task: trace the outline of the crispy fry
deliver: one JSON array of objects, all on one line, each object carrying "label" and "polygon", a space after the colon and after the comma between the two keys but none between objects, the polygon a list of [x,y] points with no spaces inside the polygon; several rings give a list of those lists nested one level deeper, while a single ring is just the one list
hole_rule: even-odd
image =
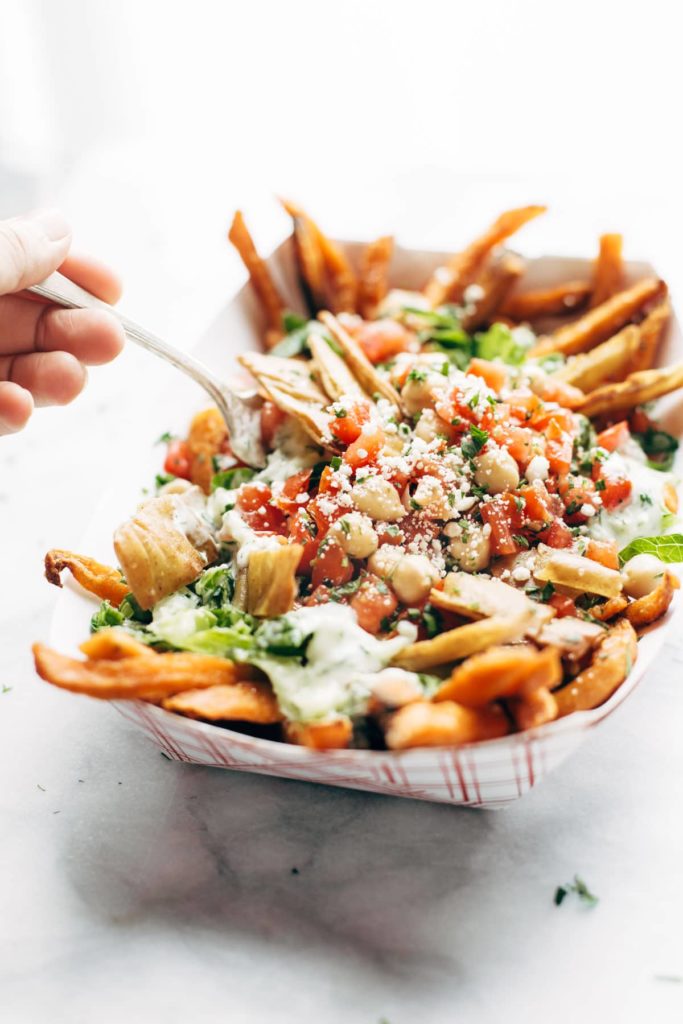
[{"label": "crispy fry", "polygon": [[623,612],[629,604],[628,599],[622,594],[615,597],[607,599],[604,604],[593,606],[590,611],[591,616],[601,622],[607,622]]},{"label": "crispy fry", "polygon": [[282,205],[293,221],[293,234],[295,251],[299,272],[300,283],[308,306],[313,315],[326,306],[327,302],[324,256],[320,245],[316,227],[303,210],[290,201],[281,199]]},{"label": "crispy fry", "polygon": [[623,585],[621,574],[616,570],[608,568],[593,560],[564,549],[547,548],[538,558],[534,573],[535,579],[569,587],[580,592],[595,594],[610,598],[618,596],[621,592]]},{"label": "crispy fry", "polygon": [[304,550],[301,545],[283,543],[275,550],[255,550],[250,554],[247,570],[247,600],[246,611],[257,617],[272,617],[284,614],[292,609],[297,592],[296,571]]},{"label": "crispy fry", "polygon": [[356,394],[362,397],[365,393],[355,377],[351,372],[342,358],[335,352],[324,338],[312,333],[309,338],[309,343],[314,365],[322,385],[331,401],[335,401],[343,395],[351,395]]},{"label": "crispy fry", "polygon": [[467,331],[472,331],[495,318],[499,307],[524,272],[526,263],[514,253],[505,253],[501,258],[488,264],[477,281],[483,292],[483,296],[474,303],[474,311],[462,319],[462,326]]},{"label": "crispy fry", "polygon": [[624,328],[611,338],[587,352],[570,357],[564,366],[551,375],[551,380],[559,379],[566,383],[577,387],[586,393],[606,382],[622,380],[634,367],[634,362],[641,346],[641,326],[631,325]]},{"label": "crispy fry", "polygon": [[191,689],[162,700],[162,706],[167,710],[176,712],[188,717],[214,721],[240,721],[266,725],[275,724],[283,719],[270,683],[266,680],[254,679],[213,686],[203,689]]},{"label": "crispy fry", "polygon": [[438,269],[424,288],[424,292],[432,307],[436,307],[447,301],[454,302],[461,301],[466,287],[474,281],[492,250],[522,227],[526,223],[546,210],[545,206],[530,206],[504,212],[488,229],[483,235],[476,239],[463,251],[453,256],[447,265]]},{"label": "crispy fry", "polygon": [[268,327],[274,331],[282,331],[282,317],[285,305],[273,281],[266,263],[259,255],[240,211],[236,211],[228,235],[229,240],[237,250],[250,276],[251,283],[266,316]]},{"label": "crispy fry", "polygon": [[[331,308],[334,313],[355,311],[357,288],[356,276],[347,257],[341,248],[324,234],[316,222],[298,205],[288,200],[282,200],[282,205],[294,220],[296,229],[297,222],[304,222],[307,230],[317,246],[322,261],[325,283],[320,290],[325,299],[317,308]],[[317,260],[316,262],[315,280],[318,285]]]},{"label": "crispy fry", "polygon": [[454,701],[467,707],[482,708],[496,700],[532,692],[540,687],[552,688],[561,682],[562,674],[558,650],[550,646],[540,651],[530,645],[514,646],[493,646],[484,652],[472,656],[454,669],[449,679],[442,684],[434,696],[435,701]]},{"label": "crispy fry", "polygon": [[400,409],[400,397],[393,387],[377,370],[367,358],[359,345],[351,336],[334,315],[327,311],[321,311],[318,318],[328,329],[343,351],[344,358],[349,368],[367,394],[372,395],[379,394]]},{"label": "crispy fry", "polygon": [[287,742],[317,750],[334,749],[342,749],[348,747],[351,741],[353,733],[352,721],[346,715],[328,722],[299,723],[288,721],[284,722],[284,734]]},{"label": "crispy fry", "polygon": [[639,326],[639,343],[629,368],[629,372],[635,372],[651,368],[655,362],[659,345],[671,313],[670,302],[666,299],[652,310]]},{"label": "crispy fry", "polygon": [[412,644],[402,650],[393,660],[393,664],[411,671],[421,671],[467,657],[494,644],[499,644],[519,638],[523,634],[527,621],[526,615],[515,617],[493,617],[477,621],[452,629],[433,638]]},{"label": "crispy fry", "polygon": [[464,572],[451,571],[444,579],[443,590],[433,589],[430,594],[430,602],[441,608],[448,610],[472,619],[479,619],[497,616],[509,619],[524,616],[528,617],[527,632],[532,633],[555,614],[551,608],[533,601],[520,590],[498,579],[472,575]]},{"label": "crispy fry", "polygon": [[365,319],[371,319],[375,317],[379,306],[388,293],[389,288],[388,279],[388,271],[394,247],[394,239],[390,236],[384,236],[371,242],[365,247],[362,258],[359,279],[357,304],[360,315]]},{"label": "crispy fry", "polygon": [[99,631],[80,644],[80,649],[91,661],[104,660],[119,660],[132,657],[147,657],[156,655],[154,649],[138,640],[125,630],[119,627],[110,627]]},{"label": "crispy fry", "polygon": [[590,665],[572,681],[554,693],[558,708],[558,717],[566,716],[574,711],[594,708],[605,702],[625,679],[631,670],[637,656],[637,638],[632,625],[626,619],[622,619],[604,635],[594,654]]},{"label": "crispy fry", "polygon": [[[570,616],[555,618],[546,624],[536,637],[537,642],[542,645],[549,645],[558,649],[562,656],[575,660],[581,658],[603,635],[603,629],[597,624]],[[620,597],[609,600],[623,603],[619,610],[626,606],[627,600]]]},{"label": "crispy fry", "polygon": [[578,410],[590,418],[606,415],[612,415],[656,399],[683,386],[683,363],[676,366],[640,371],[629,375],[624,381],[606,384],[589,393]]},{"label": "crispy fry", "polygon": [[133,656],[114,660],[90,660],[82,661],[68,657],[37,642],[33,647],[36,670],[44,680],[63,689],[104,699],[142,699],[155,702],[182,691],[221,685],[230,685],[239,679],[242,668],[223,658],[182,652],[156,654],[152,657]]},{"label": "crispy fry", "polygon": [[217,549],[205,525],[197,521],[198,534],[193,537],[194,543],[175,525],[180,508],[189,516],[193,514],[191,505],[185,500],[192,496],[190,491],[182,495],[164,495],[143,503],[133,517],[117,529],[114,535],[114,548],[131,591],[143,609],[149,609],[159,600],[195,579],[208,562],[215,558]]},{"label": "crispy fry", "polygon": [[673,599],[675,589],[679,586],[679,580],[666,570],[656,588],[649,594],[635,600],[628,605],[625,614],[630,623],[635,627],[640,627],[650,624],[664,615],[668,609]]},{"label": "crispy fry", "polygon": [[385,734],[386,745],[391,749],[408,749],[413,747],[456,745],[492,739],[506,735],[509,731],[509,724],[502,709],[496,706],[480,709],[467,708],[449,700],[438,704],[417,701],[404,706],[390,716]]},{"label": "crispy fry", "polygon": [[624,278],[624,271],[622,253],[623,237],[619,234],[604,234],[599,241],[599,253],[595,264],[593,280],[593,292],[590,303],[591,309],[598,306],[609,299],[623,288]]},{"label": "crispy fry", "polygon": [[193,416],[188,436],[187,442],[191,455],[191,464],[190,477],[193,483],[201,487],[206,494],[210,493],[212,477],[214,473],[213,464],[213,457],[222,452],[228,438],[228,431],[224,420],[217,408],[208,408]]},{"label": "crispy fry", "polygon": [[103,600],[107,600],[117,608],[130,589],[120,571],[112,567],[103,564],[90,557],[59,549],[52,549],[45,555],[45,576],[48,581],[58,587],[62,586],[60,574],[65,568],[69,570],[76,581],[86,590]]},{"label": "crispy fry", "polygon": [[516,292],[508,297],[503,303],[500,310],[501,314],[519,322],[532,321],[541,317],[565,314],[581,308],[586,302],[591,293],[591,286],[589,282],[574,280],[547,288],[524,292]]},{"label": "crispy fry", "polygon": [[516,724],[517,729],[521,731],[538,727],[558,717],[558,706],[554,695],[545,687],[541,687],[523,696],[510,699],[507,703],[508,710]]},{"label": "crispy fry", "polygon": [[590,349],[611,336],[634,317],[650,302],[666,294],[666,284],[655,278],[645,278],[629,288],[615,295],[610,299],[586,313],[573,323],[561,327],[550,335],[540,338],[537,344],[528,353],[532,356],[539,356],[554,352],[570,355]]}]

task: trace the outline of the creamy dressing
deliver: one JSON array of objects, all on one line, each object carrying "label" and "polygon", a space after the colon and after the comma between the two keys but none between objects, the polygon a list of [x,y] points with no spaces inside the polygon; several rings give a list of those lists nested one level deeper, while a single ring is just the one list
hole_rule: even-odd
[{"label": "creamy dressing", "polygon": [[296,660],[265,655],[248,658],[268,675],[275,691],[279,704],[287,718],[296,721],[328,720],[338,714],[358,715],[364,712],[371,693],[368,676],[385,667],[400,650],[414,641],[418,631],[413,624],[404,623],[401,635],[389,640],[378,640],[358,625],[354,611],[349,607],[333,603],[300,609],[285,616],[285,620],[312,637],[306,649],[307,664],[303,666]]},{"label": "creamy dressing", "polygon": [[235,565],[239,570],[247,567],[251,553],[258,550],[262,551],[266,550],[273,551],[278,550],[283,539],[273,535],[258,534],[248,525],[236,510],[230,510],[223,516],[223,525],[218,535],[220,540],[227,543],[236,544],[236,552],[234,558]]},{"label": "creamy dressing", "polygon": [[161,600],[154,606],[152,622],[148,628],[156,637],[174,646],[179,646],[200,630],[211,628],[216,621],[209,609],[199,607],[199,600],[190,590],[183,589]]},{"label": "creamy dressing", "polygon": [[172,516],[174,526],[179,530],[196,549],[200,550],[208,546],[213,550],[213,535],[205,514],[206,510],[206,498],[199,487],[193,486],[182,493],[171,495],[173,511]]},{"label": "creamy dressing", "polygon": [[602,510],[588,524],[588,535],[597,540],[615,540],[621,549],[636,538],[660,535],[669,529],[672,518],[664,503],[664,488],[667,483],[675,484],[674,474],[651,469],[638,449],[625,449],[611,454],[603,464],[603,472],[606,477],[625,477],[632,482],[632,492],[628,501],[613,511]]},{"label": "creamy dressing", "polygon": [[313,467],[320,458],[320,450],[315,447],[308,436],[294,419],[288,418],[278,429],[274,437],[274,450],[268,455],[265,468],[256,475],[255,480],[266,483],[283,482],[300,471]]}]

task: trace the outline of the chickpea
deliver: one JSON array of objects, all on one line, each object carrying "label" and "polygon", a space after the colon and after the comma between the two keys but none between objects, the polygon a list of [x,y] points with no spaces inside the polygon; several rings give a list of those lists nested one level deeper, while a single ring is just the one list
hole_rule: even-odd
[{"label": "chickpea", "polygon": [[386,434],[384,444],[382,450],[382,454],[386,455],[391,457],[401,455],[405,446],[405,438],[398,433]]},{"label": "chickpea", "polygon": [[627,562],[621,572],[625,592],[630,596],[636,598],[644,597],[651,593],[658,585],[666,571],[666,566],[652,554],[641,553],[636,555]]},{"label": "chickpea", "polygon": [[406,556],[402,547],[384,544],[369,558],[368,565],[369,571],[384,580],[389,580],[400,559]]},{"label": "chickpea", "polygon": [[491,558],[489,537],[490,531],[469,524],[466,528],[458,527],[458,532],[453,535],[451,530],[446,531],[451,538],[448,549],[450,554],[460,569],[466,572],[479,572],[488,566]]},{"label": "chickpea", "polygon": [[360,512],[364,513],[374,520],[385,522],[395,522],[405,517],[406,511],[395,488],[389,481],[379,476],[372,476],[354,485],[351,494],[355,506]]},{"label": "chickpea", "polygon": [[446,519],[450,511],[443,484],[438,478],[430,475],[426,475],[420,479],[412,496],[411,497],[407,487],[404,496],[404,505],[408,504],[408,508],[417,505],[438,518]]},{"label": "chickpea", "polygon": [[433,392],[435,384],[443,384],[444,380],[443,376],[439,375],[440,379],[426,366],[422,367],[418,365],[409,374],[401,391],[401,398],[403,406],[409,415],[413,415],[426,408],[433,406],[434,402]]},{"label": "chickpea", "polygon": [[517,464],[513,457],[503,447],[495,450],[487,451],[476,458],[475,482],[479,487],[486,488],[488,493],[493,495],[514,490],[518,486],[520,478]]},{"label": "chickpea", "polygon": [[415,436],[428,443],[432,441],[439,433],[444,428],[439,426],[439,420],[434,410],[427,408],[423,410],[419,420],[415,428]]},{"label": "chickpea", "polygon": [[328,536],[333,538],[347,554],[354,558],[366,558],[374,554],[378,546],[378,537],[369,517],[358,512],[351,512],[344,515],[334,522],[328,532]]},{"label": "chickpea", "polygon": [[425,599],[438,578],[438,574],[429,559],[423,555],[407,554],[399,560],[389,580],[390,585],[401,602],[407,605],[417,604]]}]

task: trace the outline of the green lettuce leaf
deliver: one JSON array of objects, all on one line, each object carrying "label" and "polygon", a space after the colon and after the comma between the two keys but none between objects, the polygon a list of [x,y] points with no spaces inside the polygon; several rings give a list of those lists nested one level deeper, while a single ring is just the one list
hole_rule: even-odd
[{"label": "green lettuce leaf", "polygon": [[619,557],[622,564],[638,554],[645,553],[654,555],[666,563],[678,563],[683,562],[683,534],[674,534],[643,538],[637,538],[620,551]]}]

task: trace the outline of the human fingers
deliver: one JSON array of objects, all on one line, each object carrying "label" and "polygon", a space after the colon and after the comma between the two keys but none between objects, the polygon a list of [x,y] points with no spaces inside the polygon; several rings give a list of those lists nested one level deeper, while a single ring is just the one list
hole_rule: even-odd
[{"label": "human fingers", "polygon": [[36,406],[63,405],[70,403],[82,390],[87,380],[87,372],[80,362],[70,353],[62,352],[49,352],[47,353],[32,353],[15,356],[0,357],[0,381],[8,381],[30,392]]},{"label": "human fingers", "polygon": [[0,380],[0,435],[19,431],[26,425],[34,407],[33,399],[30,393],[15,383]]},{"label": "human fingers", "polygon": [[42,280],[60,266],[66,258],[71,240],[71,230],[61,213],[55,210],[39,210],[32,213],[0,222],[0,295],[18,291]]},{"label": "human fingers", "polygon": [[67,258],[59,267],[60,272],[82,287],[109,304],[115,304],[119,299],[122,292],[122,284],[118,275],[106,265],[93,257],[70,250]]},{"label": "human fingers", "polygon": [[36,351],[62,351],[69,352],[86,365],[98,365],[111,361],[122,349],[125,338],[123,330],[119,323],[104,310],[62,309],[28,300],[20,295],[0,296],[0,355],[16,355]]}]

